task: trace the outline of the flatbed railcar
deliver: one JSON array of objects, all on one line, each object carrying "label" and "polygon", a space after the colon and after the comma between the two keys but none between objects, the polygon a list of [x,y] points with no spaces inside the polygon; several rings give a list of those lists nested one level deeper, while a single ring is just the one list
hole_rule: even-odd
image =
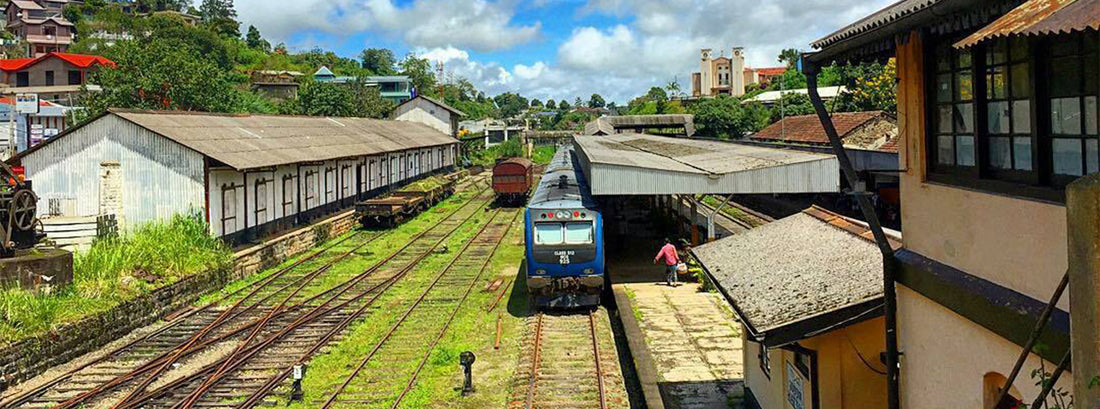
[{"label": "flatbed railcar", "polygon": [[605,253],[602,216],[587,184],[572,147],[565,147],[558,150],[541,179],[525,211],[525,247],[527,271],[526,284],[537,308],[572,308],[598,306],[604,285]]},{"label": "flatbed railcar", "polygon": [[492,169],[492,187],[500,203],[505,204],[517,204],[521,205],[526,201],[534,180],[534,165],[530,160],[523,158],[510,158],[498,162]]},{"label": "flatbed railcar", "polygon": [[431,177],[421,181],[413,183],[387,195],[358,202],[355,207],[360,223],[365,227],[393,227],[442,201],[454,193],[456,184],[461,176],[455,177],[449,175],[442,177]]}]

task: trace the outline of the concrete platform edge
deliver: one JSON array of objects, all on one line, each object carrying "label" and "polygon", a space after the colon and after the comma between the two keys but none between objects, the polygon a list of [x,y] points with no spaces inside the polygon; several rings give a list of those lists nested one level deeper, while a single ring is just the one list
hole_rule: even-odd
[{"label": "concrete platform edge", "polygon": [[647,346],[642,332],[634,314],[630,298],[621,285],[612,285],[612,291],[619,310],[619,314],[631,353],[638,378],[646,404],[649,409],[665,409],[658,384],[658,378],[656,368]]}]

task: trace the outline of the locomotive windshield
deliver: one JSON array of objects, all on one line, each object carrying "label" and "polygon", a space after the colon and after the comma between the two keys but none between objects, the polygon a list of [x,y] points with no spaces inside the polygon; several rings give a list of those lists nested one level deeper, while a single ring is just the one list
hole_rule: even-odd
[{"label": "locomotive windshield", "polygon": [[589,244],[593,242],[593,230],[591,222],[570,222],[565,224],[565,242],[569,244]]},{"label": "locomotive windshield", "polygon": [[535,223],[534,228],[535,244],[551,245],[562,244],[564,237],[561,223]]},{"label": "locomotive windshield", "polygon": [[594,232],[592,222],[585,221],[583,222],[568,222],[564,223],[554,222],[543,222],[534,224],[535,231],[534,234],[536,244],[545,245],[576,244],[591,244],[594,240]]}]

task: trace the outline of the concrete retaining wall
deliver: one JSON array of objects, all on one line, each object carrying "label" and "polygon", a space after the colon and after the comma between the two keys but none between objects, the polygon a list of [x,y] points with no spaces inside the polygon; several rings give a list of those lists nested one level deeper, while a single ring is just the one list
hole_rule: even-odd
[{"label": "concrete retaining wall", "polygon": [[122,304],[102,313],[62,326],[51,333],[23,340],[0,348],[0,392],[17,383],[31,378],[56,365],[63,363],[99,348],[138,328],[151,324],[197,300],[200,296],[223,286],[227,283],[278,264],[291,257],[309,250],[317,244],[350,231],[356,224],[353,212],[348,211],[303,228],[292,231],[237,252],[235,265],[231,271],[212,271],[189,277]]}]

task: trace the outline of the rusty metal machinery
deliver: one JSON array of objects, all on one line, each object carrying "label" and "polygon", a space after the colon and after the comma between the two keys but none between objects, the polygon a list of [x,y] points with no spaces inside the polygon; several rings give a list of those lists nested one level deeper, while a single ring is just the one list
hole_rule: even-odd
[{"label": "rusty metal machinery", "polygon": [[14,256],[17,250],[28,249],[37,244],[44,235],[40,230],[41,223],[37,217],[37,208],[38,196],[33,192],[30,181],[24,181],[21,175],[6,163],[0,162],[0,177],[4,178],[0,186],[0,227],[2,239],[0,243],[0,258],[6,258]]}]

